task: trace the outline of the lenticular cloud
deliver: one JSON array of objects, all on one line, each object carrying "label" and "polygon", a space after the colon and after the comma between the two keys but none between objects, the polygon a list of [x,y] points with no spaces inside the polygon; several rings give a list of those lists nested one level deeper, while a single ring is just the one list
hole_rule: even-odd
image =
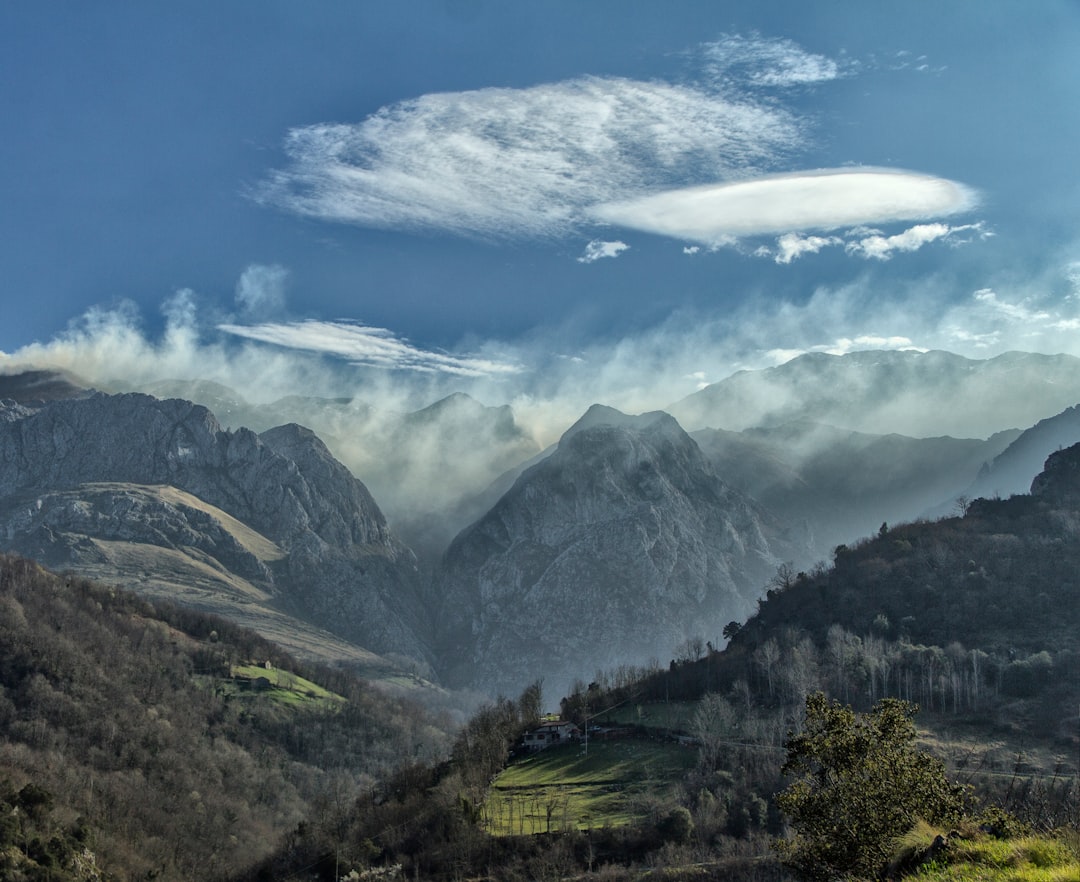
[{"label": "lenticular cloud", "polygon": [[595,206],[592,213],[598,221],[711,245],[724,244],[741,237],[814,230],[831,230],[861,225],[926,219],[954,214],[973,208],[977,201],[975,191],[954,181],[910,172],[879,169],[838,169],[773,176],[738,182],[665,191],[639,198]]}]

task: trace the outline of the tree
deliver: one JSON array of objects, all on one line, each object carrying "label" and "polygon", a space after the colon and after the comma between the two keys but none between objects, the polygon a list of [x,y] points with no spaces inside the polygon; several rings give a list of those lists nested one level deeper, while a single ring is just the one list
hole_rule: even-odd
[{"label": "tree", "polygon": [[795,837],[781,844],[786,864],[804,879],[819,882],[847,876],[874,878],[888,860],[893,841],[921,819],[933,824],[949,825],[958,819],[963,807],[963,788],[947,780],[942,762],[914,748],[916,705],[896,699],[882,699],[869,714],[859,714],[818,692],[806,697],[806,725],[801,733],[788,735],[786,760],[782,771],[794,779],[776,800],[795,828]]}]

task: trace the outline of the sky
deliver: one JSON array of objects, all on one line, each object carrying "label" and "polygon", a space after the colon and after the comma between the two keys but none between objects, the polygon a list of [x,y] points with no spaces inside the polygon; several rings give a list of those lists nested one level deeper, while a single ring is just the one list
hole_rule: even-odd
[{"label": "sky", "polygon": [[699,2],[437,0],[410,2],[48,2],[13,0],[0,5],[0,286],[0,370],[48,363],[95,381],[214,378],[254,401],[284,394],[352,395],[404,408],[456,391],[565,423],[595,400],[635,412],[665,405],[741,369],[777,365],[803,352],[884,348],[945,349],[979,359],[1012,349],[1080,355],[1080,9],[1074,0],[1029,3]]}]

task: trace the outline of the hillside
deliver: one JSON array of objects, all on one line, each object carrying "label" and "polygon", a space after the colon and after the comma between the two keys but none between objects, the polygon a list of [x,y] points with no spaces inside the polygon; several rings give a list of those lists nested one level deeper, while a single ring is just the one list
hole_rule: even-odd
[{"label": "hillside", "polygon": [[[0,555],[0,802],[25,813],[13,826],[8,815],[0,825],[0,878],[65,880],[148,878],[178,880],[227,878],[266,855],[302,821],[317,823],[333,793],[356,792],[409,757],[437,758],[446,747],[445,728],[413,704],[377,692],[351,676],[325,669],[302,667],[273,644],[228,622],[171,606],[155,606],[128,593],[75,578],[60,578],[23,559]],[[251,675],[266,676],[263,688]]]}]

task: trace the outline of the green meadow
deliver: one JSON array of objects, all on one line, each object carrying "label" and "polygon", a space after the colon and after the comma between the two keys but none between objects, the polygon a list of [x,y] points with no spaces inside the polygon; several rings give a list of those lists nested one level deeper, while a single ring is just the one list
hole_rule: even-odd
[{"label": "green meadow", "polygon": [[582,743],[553,747],[511,764],[496,778],[484,807],[484,817],[489,831],[497,835],[544,833],[550,831],[624,825],[647,817],[651,807],[664,798],[697,760],[697,751],[670,744],[634,738],[591,742],[586,753]]}]

